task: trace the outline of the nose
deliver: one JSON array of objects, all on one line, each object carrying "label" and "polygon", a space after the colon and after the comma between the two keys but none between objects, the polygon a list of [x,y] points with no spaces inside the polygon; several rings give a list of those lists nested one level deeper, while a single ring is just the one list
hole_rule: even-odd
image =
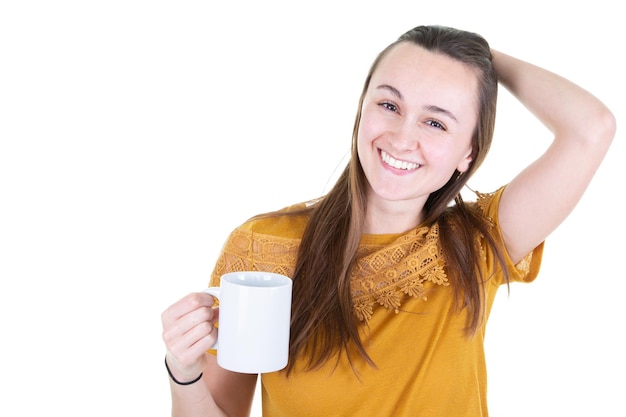
[{"label": "nose", "polygon": [[397,127],[389,136],[389,142],[393,149],[399,152],[408,152],[413,151],[419,147],[419,132],[416,123],[406,120],[397,126]]}]

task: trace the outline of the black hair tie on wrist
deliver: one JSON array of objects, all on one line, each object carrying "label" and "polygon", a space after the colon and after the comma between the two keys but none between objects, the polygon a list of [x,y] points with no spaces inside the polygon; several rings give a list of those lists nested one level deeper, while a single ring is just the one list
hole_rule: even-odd
[{"label": "black hair tie on wrist", "polygon": [[198,377],[191,381],[187,382],[181,382],[176,379],[171,372],[168,366],[166,358],[165,359],[165,366],[171,380],[176,384],[185,386],[186,385],[190,385],[195,383],[201,379],[204,373],[200,373]]}]

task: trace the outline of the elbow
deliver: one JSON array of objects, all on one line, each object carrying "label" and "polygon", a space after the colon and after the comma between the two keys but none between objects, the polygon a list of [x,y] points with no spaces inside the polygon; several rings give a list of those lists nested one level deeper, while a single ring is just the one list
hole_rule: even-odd
[{"label": "elbow", "polygon": [[617,124],[614,114],[606,107],[602,106],[595,119],[596,121],[594,129],[596,133],[595,135],[591,135],[590,139],[594,148],[601,149],[606,152],[611,144],[616,134]]},{"label": "elbow", "polygon": [[591,113],[587,112],[587,116],[585,119],[585,125],[570,126],[569,133],[562,137],[568,136],[573,139],[578,143],[585,154],[589,157],[593,155],[602,160],[607,152],[616,134],[616,119],[614,115],[608,108],[601,104]]}]

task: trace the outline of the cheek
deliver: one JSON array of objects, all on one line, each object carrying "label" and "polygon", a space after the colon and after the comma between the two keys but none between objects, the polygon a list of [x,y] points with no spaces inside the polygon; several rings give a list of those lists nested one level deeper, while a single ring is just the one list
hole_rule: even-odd
[{"label": "cheek", "polygon": [[450,137],[423,134],[422,138],[419,142],[419,147],[428,160],[450,164],[455,166],[471,152],[471,139],[462,137],[461,135],[454,135]]},{"label": "cheek", "polygon": [[429,163],[440,167],[447,172],[450,171],[450,176],[461,162],[466,152],[460,152],[458,148],[447,146],[436,145],[431,143],[430,145],[422,144],[422,151]]},{"label": "cheek", "polygon": [[435,162],[440,164],[451,156],[454,150],[443,141],[439,138],[431,138],[431,140],[424,140],[420,141],[420,150],[431,164]]},{"label": "cheek", "polygon": [[365,140],[363,139],[365,134],[364,133],[360,128],[357,133],[356,146],[356,150],[359,161],[363,164],[363,162],[367,160],[367,153],[366,153],[369,148],[369,147]]},{"label": "cheek", "polygon": [[369,137],[371,137],[371,133],[373,129],[372,118],[368,117],[366,112],[364,112],[361,117],[359,123],[358,132],[357,130],[359,140],[361,141],[365,140]]},{"label": "cheek", "polygon": [[359,125],[357,132],[357,137],[356,141],[358,154],[361,158],[363,152],[369,151],[371,149],[373,140],[376,137],[373,124],[368,122],[369,119],[365,118],[362,118]]}]

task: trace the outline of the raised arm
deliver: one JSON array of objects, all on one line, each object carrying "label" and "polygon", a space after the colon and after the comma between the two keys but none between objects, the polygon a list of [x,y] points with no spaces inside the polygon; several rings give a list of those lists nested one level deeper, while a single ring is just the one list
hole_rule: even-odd
[{"label": "raised arm", "polygon": [[616,124],[613,114],[602,102],[585,90],[560,76],[541,68],[497,51],[492,51],[494,64],[501,84],[510,92],[554,134],[554,140],[545,153],[514,178],[503,194],[499,211],[500,223],[506,247],[513,261],[517,262],[540,243],[568,216],[580,199],[605,155],[615,134]]}]

